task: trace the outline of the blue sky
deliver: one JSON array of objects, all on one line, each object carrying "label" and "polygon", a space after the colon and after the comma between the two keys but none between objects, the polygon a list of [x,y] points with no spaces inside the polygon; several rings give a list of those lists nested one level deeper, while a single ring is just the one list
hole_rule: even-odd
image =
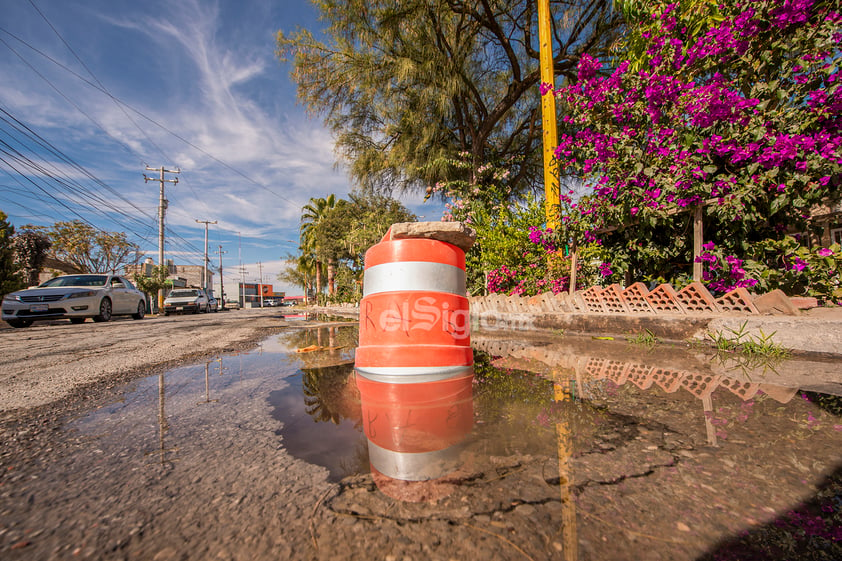
[{"label": "blue sky", "polygon": [[[167,184],[167,256],[178,263],[201,264],[205,228],[195,220],[218,221],[209,226],[210,258],[218,265],[217,247],[222,244],[226,289],[238,281],[242,262],[247,283],[258,280],[258,262],[262,263],[264,281],[296,295],[300,290],[275,280],[284,256],[297,250],[299,210],[312,197],[345,196],[352,184],[335,161],[332,138],[319,119],[308,116],[297,102],[288,64],[279,62],[274,53],[277,30],[320,29],[316,11],[307,0],[21,0],[0,0],[0,159],[0,207],[15,226],[81,218],[106,231],[124,231],[157,262],[157,226],[158,182],[143,182],[147,167],[181,168],[178,185]],[[438,220],[441,210],[421,203],[421,195],[404,198],[404,203],[427,220]]]}]

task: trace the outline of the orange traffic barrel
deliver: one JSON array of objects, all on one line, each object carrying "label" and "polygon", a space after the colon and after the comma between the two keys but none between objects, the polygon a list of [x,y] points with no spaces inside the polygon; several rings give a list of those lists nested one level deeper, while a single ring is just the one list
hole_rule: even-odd
[{"label": "orange traffic barrel", "polygon": [[441,498],[451,493],[460,480],[464,442],[473,425],[472,374],[432,382],[406,383],[403,375],[394,376],[392,382],[372,381],[358,374],[356,380],[360,395],[364,433],[368,441],[369,460],[374,481],[384,494],[400,500],[415,502]]},{"label": "orange traffic barrel", "polygon": [[370,379],[403,377],[404,383],[430,381],[465,375],[474,362],[470,342],[470,323],[469,306],[466,294],[465,251],[453,244],[435,239],[423,238],[390,239],[390,230],[383,239],[366,251],[362,301],[360,305],[359,345],[356,351],[356,368],[359,374]]}]

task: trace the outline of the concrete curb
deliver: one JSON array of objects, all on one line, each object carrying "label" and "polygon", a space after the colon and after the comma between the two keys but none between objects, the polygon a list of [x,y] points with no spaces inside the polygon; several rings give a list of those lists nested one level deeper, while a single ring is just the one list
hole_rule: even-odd
[{"label": "concrete curb", "polygon": [[[696,314],[591,313],[564,313],[535,310],[512,312],[483,312],[472,309],[471,317],[472,329],[485,331],[534,332],[602,337],[624,338],[649,332],[660,340],[666,342],[710,341],[708,334],[735,342],[742,336],[742,341],[767,339],[795,353],[824,355],[830,358],[842,358],[842,308],[813,316],[809,311],[796,316]],[[320,307],[310,309],[315,312],[359,319],[360,309],[355,307]]]}]

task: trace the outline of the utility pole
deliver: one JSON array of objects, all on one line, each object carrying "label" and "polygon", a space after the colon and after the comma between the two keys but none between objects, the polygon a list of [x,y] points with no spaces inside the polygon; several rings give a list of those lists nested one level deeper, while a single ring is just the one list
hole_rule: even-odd
[{"label": "utility pole", "polygon": [[[158,251],[158,263],[159,267],[164,267],[164,231],[165,233],[164,223],[165,215],[168,202],[165,197],[165,183],[169,182],[174,184],[178,184],[178,178],[169,179],[165,179],[165,173],[172,173],[176,174],[180,173],[180,169],[168,170],[162,166],[159,168],[151,168],[146,165],[146,171],[159,171],[160,178],[149,177],[143,174],[145,182],[152,181],[158,181],[160,185],[159,210],[159,228]],[[159,314],[163,307],[163,289],[159,289],[158,294],[158,306]]]},{"label": "utility pole", "polygon": [[204,244],[204,251],[203,274],[202,280],[203,288],[207,294],[208,288],[208,224],[217,224],[217,221],[204,221],[196,219],[195,222],[198,223],[202,223],[205,225]]},{"label": "utility pole", "polygon": [[241,236],[239,231],[238,233],[238,254],[240,274],[241,279],[240,286],[240,290],[238,290],[238,299],[240,292],[242,295],[241,308],[245,308],[245,270],[243,266],[242,260],[241,243]]},{"label": "utility pole", "polygon": [[[545,199],[547,227],[555,228],[559,209],[559,187],[556,175],[553,171],[553,165],[554,151],[557,146],[556,110],[554,93],[551,91],[542,96],[543,159],[544,165]],[[555,80],[553,64],[553,52],[550,9],[549,0],[538,0],[539,54],[541,77],[541,83],[555,87]]]},{"label": "utility pole", "polygon": [[220,287],[220,295],[219,299],[221,299],[221,309],[225,311],[225,297],[223,281],[223,270],[222,255],[228,252],[222,251],[222,245],[218,245],[219,263]]},{"label": "utility pole", "polygon": [[260,307],[263,308],[263,301],[262,278],[262,262],[258,261],[259,272],[259,276],[258,289],[259,295]]},{"label": "utility pole", "polygon": [[246,269],[241,263],[240,268],[240,276],[241,280],[240,284],[241,290],[240,289],[242,302],[241,307],[245,308],[246,306],[245,282]]}]

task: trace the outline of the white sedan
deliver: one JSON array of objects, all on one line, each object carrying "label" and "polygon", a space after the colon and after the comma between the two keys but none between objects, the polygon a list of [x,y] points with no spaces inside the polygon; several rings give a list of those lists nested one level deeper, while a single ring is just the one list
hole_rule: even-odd
[{"label": "white sedan", "polygon": [[28,327],[36,320],[67,318],[73,323],[81,323],[90,317],[96,322],[108,322],[113,315],[130,315],[135,319],[143,319],[146,312],[146,296],[128,280],[120,276],[108,274],[79,274],[55,277],[38,286],[4,295],[2,303],[2,319],[12,326],[17,328]]}]

